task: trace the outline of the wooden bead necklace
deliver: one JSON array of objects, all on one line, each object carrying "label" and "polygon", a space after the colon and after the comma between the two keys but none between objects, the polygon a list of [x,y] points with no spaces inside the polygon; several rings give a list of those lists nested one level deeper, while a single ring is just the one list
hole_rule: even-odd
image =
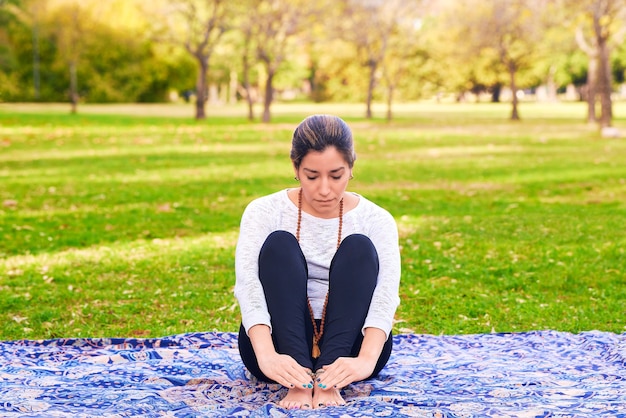
[{"label": "wooden bead necklace", "polygon": [[[328,300],[329,297],[327,292],[324,303],[322,313],[322,317],[320,323],[320,327],[318,328],[315,320],[313,310],[309,299],[307,296],[307,303],[313,327],[313,337],[312,358],[318,358],[321,354],[319,346],[319,342],[323,334]],[[296,238],[299,242],[300,236],[302,213],[302,198],[303,192],[301,187],[298,196],[298,213],[296,234]],[[338,227],[337,250],[339,247],[341,242],[343,221],[343,198],[340,199],[339,206],[339,223]]]}]

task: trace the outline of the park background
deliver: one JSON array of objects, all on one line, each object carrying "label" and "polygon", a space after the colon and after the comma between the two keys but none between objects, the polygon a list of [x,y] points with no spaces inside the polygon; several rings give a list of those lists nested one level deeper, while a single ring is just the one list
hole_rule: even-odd
[{"label": "park background", "polygon": [[351,188],[388,209],[398,222],[403,263],[400,305],[395,333],[484,333],[552,329],[575,332],[593,329],[623,333],[626,328],[626,239],[623,234],[626,205],[626,145],[619,132],[626,127],[624,98],[626,2],[597,0],[389,1],[165,1],[137,1],[3,0],[0,9],[0,339],[107,336],[151,337],[196,331],[236,331],[240,315],[232,293],[234,250],[242,208],[254,198],[295,184],[288,156],[292,129],[309,113],[332,113],[344,117],[354,129],[358,156]]}]

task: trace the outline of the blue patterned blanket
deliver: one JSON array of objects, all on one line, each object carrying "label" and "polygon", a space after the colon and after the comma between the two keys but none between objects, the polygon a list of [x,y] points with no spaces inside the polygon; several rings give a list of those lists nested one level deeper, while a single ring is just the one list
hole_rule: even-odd
[{"label": "blue patterned blanket", "polygon": [[262,383],[250,378],[240,361],[234,333],[193,333],[153,339],[68,339],[12,341],[0,342],[0,416],[5,417],[226,417],[285,417],[289,416],[316,417],[479,417],[626,417],[626,334],[591,332],[577,334],[543,331],[526,333],[441,336],[407,334],[394,336],[394,351],[388,365],[377,378],[349,386],[344,390],[345,406],[311,411],[286,411],[275,404],[286,393],[279,385]]}]

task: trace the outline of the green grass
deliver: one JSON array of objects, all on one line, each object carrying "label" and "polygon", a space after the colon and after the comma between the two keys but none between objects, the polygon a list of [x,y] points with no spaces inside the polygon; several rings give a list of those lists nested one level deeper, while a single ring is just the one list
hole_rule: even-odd
[{"label": "green grass", "polygon": [[[208,121],[194,122],[190,106],[82,106],[79,115],[68,115],[66,106],[0,105],[0,339],[119,336],[155,337],[194,331],[236,331],[240,314],[233,295],[234,275],[233,266],[239,219],[246,204],[255,197],[296,185],[288,158],[291,131],[309,113],[336,113],[348,119],[355,133],[358,157],[351,188],[390,210],[399,224],[403,263],[401,300],[394,331],[445,334],[522,331],[545,328],[575,332],[594,329],[624,333],[626,324],[626,139],[601,139],[595,127],[584,123],[584,105],[577,103],[554,105],[522,104],[522,122],[508,122],[508,105],[419,103],[398,106],[394,123],[362,119],[362,105],[276,105],[273,124],[247,123],[243,106],[208,109]],[[626,133],[625,104],[616,104],[616,125]]]}]

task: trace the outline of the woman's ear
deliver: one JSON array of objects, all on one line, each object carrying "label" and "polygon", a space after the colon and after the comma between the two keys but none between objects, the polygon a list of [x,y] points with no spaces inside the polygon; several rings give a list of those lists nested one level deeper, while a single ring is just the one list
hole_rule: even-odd
[{"label": "woman's ear", "polygon": [[300,181],[299,176],[298,169],[294,164],[294,171],[295,177],[294,177],[296,181]]}]

